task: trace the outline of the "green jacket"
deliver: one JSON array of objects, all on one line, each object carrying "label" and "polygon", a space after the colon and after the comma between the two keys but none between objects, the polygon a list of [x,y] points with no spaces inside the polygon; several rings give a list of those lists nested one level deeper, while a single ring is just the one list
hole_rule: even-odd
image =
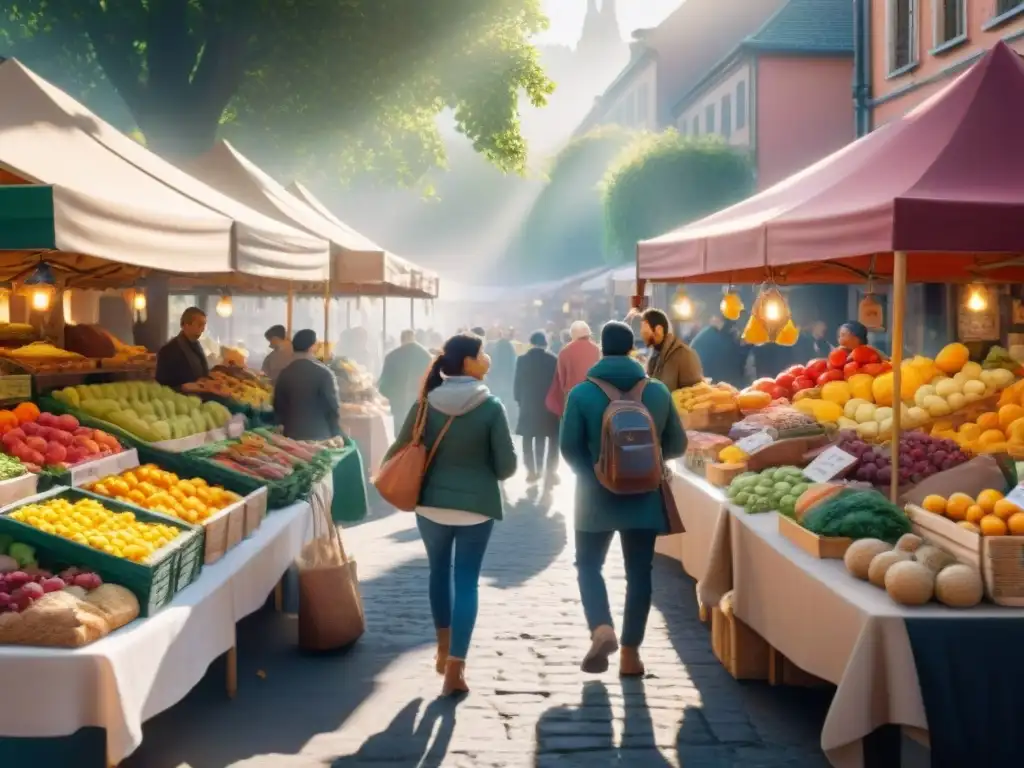
[{"label": "green jacket", "polygon": [[[424,440],[429,452],[450,415],[454,418],[425,474],[419,502],[421,506],[474,512],[499,521],[504,517],[500,483],[515,474],[517,461],[505,409],[483,383],[469,377],[451,377],[428,395],[428,413]],[[396,442],[388,449],[386,459],[411,440],[417,409],[415,404],[409,411]]]},{"label": "green jacket", "polygon": [[[601,532],[638,529],[666,531],[661,492],[625,495],[615,494],[602,487],[595,476],[594,467],[600,454],[602,420],[609,400],[597,385],[587,380],[571,389],[560,429],[560,447],[562,455],[577,477],[575,500],[575,529],[586,532]],[[652,417],[660,435],[663,458],[667,460],[684,454],[686,447],[686,436],[669,391],[660,381],[650,380],[644,390],[643,401]],[[588,371],[588,377],[598,378],[623,391],[628,391],[645,376],[644,368],[630,357],[604,357]]]},{"label": "green jacket", "polygon": [[385,357],[382,371],[378,385],[378,392],[389,401],[397,423],[417,399],[421,382],[432,361],[431,354],[423,347],[416,342],[403,345],[388,353]]}]

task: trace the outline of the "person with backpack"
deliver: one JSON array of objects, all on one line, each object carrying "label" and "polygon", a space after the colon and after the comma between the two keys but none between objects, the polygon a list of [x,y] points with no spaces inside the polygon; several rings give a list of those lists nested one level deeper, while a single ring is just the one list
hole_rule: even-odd
[{"label": "person with backpack", "polygon": [[441,695],[465,694],[469,690],[464,677],[465,663],[478,611],[478,584],[483,560],[494,524],[504,516],[500,483],[516,474],[517,460],[505,408],[483,382],[491,364],[480,337],[460,334],[450,337],[428,370],[419,402],[409,411],[396,442],[389,449],[375,484],[386,499],[396,490],[404,491],[392,477],[382,484],[381,478],[390,472],[388,463],[401,461],[401,453],[420,446],[427,452],[415,478],[414,502],[400,508],[416,512],[417,525],[427,553],[429,568],[429,598],[437,636],[436,672],[445,676]]},{"label": "person with backpack", "polygon": [[663,500],[664,461],[684,455],[687,437],[665,384],[647,377],[642,366],[629,356],[634,344],[633,332],[627,324],[613,320],[604,326],[600,335],[603,358],[589,370],[587,378],[570,392],[561,424],[560,446],[563,459],[576,474],[575,511],[576,566],[581,599],[591,634],[591,646],[582,663],[583,672],[600,673],[608,670],[608,658],[619,648],[602,571],[614,534],[618,531],[624,559],[627,585],[621,638],[620,675],[641,677],[645,670],[639,654],[651,605],[654,547],[658,535],[669,531],[668,511]]}]

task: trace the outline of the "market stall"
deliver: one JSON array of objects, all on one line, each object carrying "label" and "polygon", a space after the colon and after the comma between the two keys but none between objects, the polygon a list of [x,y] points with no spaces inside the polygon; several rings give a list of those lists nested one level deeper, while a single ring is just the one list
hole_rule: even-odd
[{"label": "market stall", "polygon": [[[733,505],[717,531],[701,596],[713,604],[721,596],[720,618],[735,654],[739,636],[838,686],[821,743],[834,765],[861,764],[861,740],[886,723],[929,729],[935,765],[1013,765],[1021,746],[1011,715],[976,724],[963,711],[999,690],[1000,713],[1024,706],[1016,691],[1002,697],[1004,670],[948,650],[942,670],[935,665],[935,644],[960,634],[964,647],[987,647],[1024,627],[1019,561],[1024,547],[1024,510],[1015,471],[990,473],[984,486],[974,487],[986,461],[1003,468],[1024,444],[1019,364],[997,346],[982,360],[969,360],[969,348],[954,342],[933,358],[903,359],[906,281],[967,284],[965,311],[979,313],[999,297],[995,284],[1021,281],[1024,200],[1018,183],[1024,162],[1014,149],[1019,97],[1024,91],[1024,62],[1001,43],[958,80],[911,113],[745,202],[638,247],[638,280],[729,284],[766,282],[747,322],[750,343],[794,343],[798,335],[778,286],[801,283],[893,281],[891,360],[858,343],[831,359],[813,360],[741,394],[741,410],[798,413],[827,430],[829,444],[755,467],[756,456],[785,442],[769,426],[722,449],[715,471]],[[729,293],[721,311],[739,314]],[[916,678],[893,679],[898,671]]]}]

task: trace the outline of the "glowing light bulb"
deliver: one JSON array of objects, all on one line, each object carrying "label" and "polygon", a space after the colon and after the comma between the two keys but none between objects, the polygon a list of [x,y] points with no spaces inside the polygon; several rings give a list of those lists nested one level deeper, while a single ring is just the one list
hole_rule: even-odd
[{"label": "glowing light bulb", "polygon": [[764,309],[765,319],[770,322],[775,322],[781,319],[782,315],[782,307],[779,301],[772,299],[765,303]]},{"label": "glowing light bulb", "polygon": [[988,307],[988,301],[983,289],[976,288],[971,290],[966,305],[969,310],[977,313],[985,311]]},{"label": "glowing light bulb", "polygon": [[32,293],[31,300],[32,309],[36,311],[45,311],[49,308],[51,299],[49,291],[42,289],[37,289]]},{"label": "glowing light bulb", "polygon": [[215,307],[216,314],[223,318],[227,318],[231,316],[233,312],[233,304],[230,296],[222,296],[217,303]]},{"label": "glowing light bulb", "polygon": [[141,292],[136,292],[133,297],[132,304],[134,310],[138,312],[144,311],[147,307],[147,302],[145,294]]},{"label": "glowing light bulb", "polygon": [[692,318],[694,313],[693,303],[689,297],[683,296],[676,301],[674,306],[675,312],[679,319],[688,320]]}]

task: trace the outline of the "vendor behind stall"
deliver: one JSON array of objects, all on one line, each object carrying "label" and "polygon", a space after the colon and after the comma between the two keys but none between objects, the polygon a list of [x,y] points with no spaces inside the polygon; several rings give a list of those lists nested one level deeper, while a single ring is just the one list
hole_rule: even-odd
[{"label": "vendor behind stall", "polygon": [[860,346],[868,345],[868,332],[866,327],[862,323],[855,321],[849,321],[840,326],[838,333],[838,344],[846,350],[851,351]]},{"label": "vendor behind stall", "polygon": [[283,325],[276,325],[265,331],[265,338],[272,350],[264,360],[262,366],[262,373],[274,384],[280,373],[292,360],[293,354],[291,343],[287,338],[287,331]]},{"label": "vendor behind stall", "polygon": [[274,389],[273,406],[278,422],[282,427],[285,436],[297,440],[325,440],[342,434],[340,423],[340,403],[337,380],[333,372],[312,354],[317,342],[315,331],[305,329],[296,333],[292,342],[294,357],[279,375]]},{"label": "vendor behind stall", "polygon": [[205,312],[199,308],[194,306],[186,309],[181,316],[180,324],[181,332],[158,351],[155,378],[158,383],[179,390],[183,385],[194,382],[209,375],[209,365],[204,351],[199,341],[206,329],[207,318]]}]

